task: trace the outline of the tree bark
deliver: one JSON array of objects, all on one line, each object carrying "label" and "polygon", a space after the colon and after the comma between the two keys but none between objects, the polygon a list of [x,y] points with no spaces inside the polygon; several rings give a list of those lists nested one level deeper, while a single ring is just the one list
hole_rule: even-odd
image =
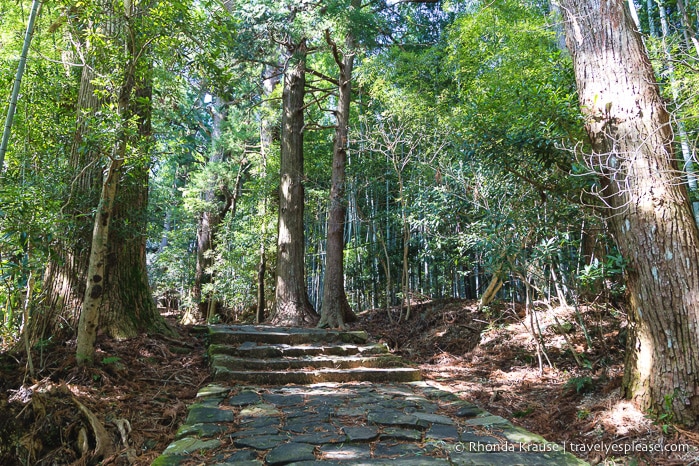
[{"label": "tree bark", "polygon": [[[76,330],[87,287],[87,274],[94,226],[90,213],[98,203],[103,179],[100,159],[102,154],[113,151],[91,133],[99,111],[105,102],[97,97],[99,89],[94,86],[93,81],[109,57],[105,57],[103,51],[91,49],[85,44],[85,55],[91,60],[83,68],[77,104],[77,126],[70,154],[67,198],[61,211],[66,220],[66,229],[54,246],[44,279],[46,296],[43,313],[32,322],[32,339],[36,340],[47,336],[68,337],[65,332]],[[145,255],[148,183],[148,159],[144,156],[142,161],[128,162],[129,176],[122,180],[123,189],[119,189],[114,200],[103,282],[103,294],[99,325],[100,331],[114,338],[127,338],[135,336],[142,330],[171,332],[157,311],[148,283]],[[139,145],[151,138],[150,116],[151,108],[151,79],[148,62],[132,63],[133,70],[124,70],[125,76],[118,100],[123,119],[128,120],[134,117],[137,122],[136,134],[121,142],[127,145]],[[110,22],[109,30],[116,41],[119,32],[114,24],[114,13],[106,3],[104,7],[105,22]],[[128,43],[132,53],[142,56],[139,43]],[[131,75],[132,82],[127,84],[125,75]],[[127,95],[124,91],[127,86],[132,90]],[[147,154],[147,146],[142,152]]]},{"label": "tree bark", "polygon": [[80,316],[78,328],[76,357],[79,365],[92,365],[94,354],[94,344],[96,339],[100,316],[100,309],[105,291],[104,277],[107,266],[109,231],[120,173],[120,169],[124,160],[119,155],[112,158],[105,173],[101,196],[95,216],[90,256],[87,274],[88,274],[86,291]]},{"label": "tree bark", "polygon": [[497,295],[497,294],[502,287],[503,283],[499,276],[500,270],[497,270],[494,274],[490,281],[488,286],[483,294],[480,299],[478,307],[481,309],[486,306],[493,302]]},{"label": "tree bark", "polygon": [[349,34],[346,40],[346,50],[342,55],[328,33],[326,29],[326,41],[331,47],[335,61],[339,69],[337,108],[335,112],[336,121],[331,174],[330,205],[327,231],[326,258],[321,317],[318,327],[345,328],[345,322],[352,322],[358,320],[350,307],[345,291],[344,274],[344,236],[346,216],[346,207],[345,188],[349,121],[351,100],[351,87],[355,53],[353,36]]},{"label": "tree bark", "polygon": [[[264,69],[262,80],[263,95],[265,99],[263,106],[263,113],[260,123],[260,151],[262,162],[262,176],[266,178],[267,170],[267,164],[274,142],[279,140],[279,129],[271,119],[269,115],[271,108],[268,100],[280,82],[281,70],[278,66],[267,65]],[[262,221],[259,254],[259,261],[257,271],[257,284],[256,323],[262,323],[266,317],[266,285],[267,261],[266,256],[267,224],[266,219],[268,207],[268,196],[265,190],[260,201],[259,210]]]},{"label": "tree bark", "polygon": [[147,218],[146,212],[148,203],[149,149],[152,143],[151,112],[152,89],[151,85],[150,64],[143,63],[135,72],[135,83],[132,97],[126,110],[129,120],[134,116],[138,124],[136,136],[126,143],[141,146],[143,159],[126,161],[129,175],[120,179],[114,206],[109,242],[107,269],[105,280],[105,296],[100,321],[100,329],[114,338],[130,338],[145,330],[169,333],[171,332],[158,312],[151,290],[148,278],[146,260]]},{"label": "tree bark", "polygon": [[580,101],[592,147],[589,165],[600,175],[601,196],[608,207],[608,224],[627,263],[626,272],[630,302],[629,329],[623,392],[643,409],[655,414],[668,413],[677,421],[693,425],[699,415],[699,236],[693,218],[686,189],[672,149],[673,136],[668,114],[663,103],[641,37],[634,27],[626,5],[620,0],[564,0],[562,4],[566,17],[567,44],[572,54]]},{"label": "tree bark", "polygon": [[313,325],[317,323],[318,317],[309,300],[305,280],[304,203],[304,158],[303,147],[304,101],[306,49],[305,40],[301,40],[299,44],[292,46],[291,56],[284,78],[281,148],[279,206],[275,307],[272,323],[276,325],[295,326]]},{"label": "tree bark", "polygon": [[[79,365],[91,365],[94,357],[94,347],[98,328],[109,329],[118,339],[136,335],[140,321],[131,318],[136,310],[123,307],[132,304],[138,309],[143,308],[152,312],[148,316],[156,312],[145,274],[145,260],[142,269],[136,267],[134,276],[127,276],[127,280],[119,280],[120,276],[113,271],[123,271],[117,260],[122,246],[111,240],[110,230],[116,210],[115,205],[122,167],[125,163],[129,141],[127,127],[132,116],[136,116],[139,124],[138,131],[139,136],[150,136],[150,81],[144,86],[138,75],[137,45],[132,39],[126,39],[130,56],[125,66],[123,80],[116,99],[116,106],[119,122],[114,143],[104,175],[98,206],[95,214],[87,274],[87,283],[78,325],[76,358]],[[136,168],[134,191],[135,195],[129,197],[137,203],[128,207],[145,209],[145,202],[138,202],[141,194],[138,177]],[[147,296],[145,306],[137,300],[128,299],[130,293],[143,291],[144,284]],[[139,99],[132,99],[138,79],[141,85]],[[139,243],[125,242],[127,255]],[[141,256],[145,259],[145,243],[140,254],[136,252],[136,257]],[[127,36],[133,39],[133,31],[128,27]],[[138,233],[138,220],[136,225],[128,225]],[[124,293],[121,285],[133,287]],[[139,264],[137,260],[127,265]],[[126,9],[126,16],[132,12]],[[138,283],[140,277],[145,283]],[[145,184],[147,188],[147,170]],[[145,234],[140,237],[145,241]]]}]

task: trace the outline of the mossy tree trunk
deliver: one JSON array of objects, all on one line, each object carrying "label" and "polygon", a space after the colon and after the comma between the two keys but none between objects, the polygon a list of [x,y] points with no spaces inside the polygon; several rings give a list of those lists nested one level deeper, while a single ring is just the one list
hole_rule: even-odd
[{"label": "mossy tree trunk", "polygon": [[151,100],[152,92],[150,72],[146,69],[150,66],[145,63],[137,67],[135,87],[127,112],[130,118],[135,115],[138,126],[133,144],[141,146],[141,150],[146,156],[128,163],[129,174],[120,178],[119,190],[116,195],[108,244],[108,259],[105,279],[106,293],[101,314],[100,329],[114,338],[126,338],[134,336],[142,331],[155,331],[168,333],[172,330],[166,326],[155,305],[148,279],[146,261],[147,218],[149,161],[148,155],[152,137],[151,118]]}]

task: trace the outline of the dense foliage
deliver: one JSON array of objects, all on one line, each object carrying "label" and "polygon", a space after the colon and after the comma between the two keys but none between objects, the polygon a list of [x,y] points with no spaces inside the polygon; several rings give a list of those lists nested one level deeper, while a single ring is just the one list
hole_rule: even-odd
[{"label": "dense foliage", "polygon": [[[356,311],[430,297],[480,297],[494,275],[506,283],[500,298],[523,301],[527,290],[549,297],[560,287],[566,299],[595,298],[605,286],[615,286],[622,265],[595,214],[595,182],[577,156],[584,141],[569,58],[559,46],[558,17],[542,2],[369,2],[358,10],[343,0],[322,3],[257,1],[224,3],[177,1],[151,8],[144,35],[153,69],[153,143],[146,147],[150,172],[147,251],[151,287],[163,305],[192,308],[197,252],[207,255],[204,293],[221,304],[215,319],[252,319],[261,250],[271,278],[275,263],[281,84],[278,77],[285,66],[281,43],[306,38],[309,50],[305,138],[306,267],[309,296],[318,309],[322,295],[335,101],[333,55],[325,34],[339,44],[349,32],[357,38],[346,191],[345,262],[347,296]],[[76,221],[66,209],[76,182],[67,158],[76,135],[78,86],[85,58],[77,44],[88,39],[99,47],[100,35],[90,28],[91,2],[53,2],[45,4],[37,26],[0,185],[0,307],[7,339],[14,339],[24,324],[23,309],[41,313],[43,292],[42,273],[56,245],[56,233],[70,231]],[[675,4],[665,5],[669,27],[663,34],[657,5],[647,12],[642,5],[639,16],[677,122],[683,120],[687,143],[693,148],[697,128],[696,53],[692,40],[695,8],[689,4],[684,17]],[[30,2],[0,3],[0,91],[9,96]],[[215,234],[216,246],[199,252],[196,238],[203,214],[224,209]],[[110,138],[109,118],[102,118],[97,138]],[[273,143],[266,149],[261,138],[264,125],[272,129]],[[269,92],[262,84],[276,75],[276,87]],[[272,299],[274,280],[267,279],[266,297]]]}]

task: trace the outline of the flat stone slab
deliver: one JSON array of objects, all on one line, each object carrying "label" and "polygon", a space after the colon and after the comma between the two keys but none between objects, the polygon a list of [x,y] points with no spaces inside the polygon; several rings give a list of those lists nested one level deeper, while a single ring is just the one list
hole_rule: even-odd
[{"label": "flat stone slab", "polygon": [[372,441],[378,438],[379,434],[379,430],[375,427],[363,426],[351,426],[342,428],[347,438],[347,442],[367,442]]},{"label": "flat stone slab", "polygon": [[217,423],[232,422],[235,417],[235,413],[229,410],[225,410],[217,407],[213,407],[197,405],[193,405],[189,411],[186,422],[187,424],[210,423]]},{"label": "flat stone slab", "polygon": [[406,366],[401,358],[389,354],[369,356],[329,356],[325,355],[315,356],[302,356],[295,358],[282,357],[265,359],[234,356],[222,354],[214,354],[211,358],[211,364],[216,368],[220,367],[235,371],[245,370],[260,371],[278,371],[291,369],[295,370],[309,368],[318,369],[323,368],[350,369],[363,367],[368,368],[388,368]]},{"label": "flat stone slab", "polygon": [[421,375],[419,369],[409,368],[361,368],[341,370],[335,369],[325,369],[308,371],[234,371],[218,366],[213,367],[214,379],[219,382],[240,382],[264,385],[311,384],[327,382],[344,383],[359,381],[364,381],[380,383],[397,382],[407,382],[421,380]]},{"label": "flat stone slab", "polygon": [[280,394],[266,393],[261,396],[265,401],[265,402],[273,404],[279,407],[295,406],[301,404],[305,401],[304,400],[303,396],[296,394]]},{"label": "flat stone slab", "polygon": [[209,341],[213,344],[237,344],[249,342],[272,344],[281,344],[296,345],[306,343],[332,342],[355,343],[365,343],[368,339],[368,334],[363,331],[337,331],[312,328],[297,328],[262,326],[221,326],[211,325],[209,329]]},{"label": "flat stone slab", "polygon": [[227,431],[229,428],[226,424],[204,423],[197,423],[199,424],[188,425],[186,424],[181,427],[176,434],[176,438],[179,439],[186,437],[190,437],[209,438],[217,436]]},{"label": "flat stone slab", "polygon": [[412,457],[425,454],[424,447],[415,443],[406,443],[382,442],[375,446],[373,454],[374,458],[388,457],[393,458],[398,458],[399,463],[403,464],[403,457]]},{"label": "flat stone slab", "polygon": [[310,461],[315,460],[314,450],[314,446],[308,444],[291,442],[277,446],[268,453],[265,458],[266,463],[272,466],[283,465],[295,462],[304,461]]},{"label": "flat stone slab", "polygon": [[191,438],[187,437],[175,441],[168,446],[162,454],[166,456],[171,455],[186,455],[198,452],[204,450],[209,450],[217,448],[223,443],[219,439],[204,440],[196,438]]},{"label": "flat stone slab", "polygon": [[414,412],[413,415],[419,419],[428,422],[432,424],[436,424],[453,425],[455,424],[454,420],[453,420],[447,416],[432,413],[418,412]]},{"label": "flat stone slab", "polygon": [[425,439],[428,440],[430,439],[435,440],[451,441],[454,442],[460,440],[460,435],[458,429],[454,425],[434,424],[429,428],[425,434]]},{"label": "flat stone slab", "polygon": [[373,355],[386,354],[389,352],[386,344],[369,344],[365,345],[347,344],[340,343],[336,344],[332,344],[314,343],[302,345],[274,344],[260,344],[256,342],[246,342],[239,345],[235,344],[211,344],[208,349],[208,355],[220,354],[250,358],[270,358],[314,356],[323,355],[332,356]]},{"label": "flat stone slab", "polygon": [[420,442],[422,439],[422,435],[421,431],[411,429],[399,428],[385,428],[380,436],[381,440],[389,439],[399,441]]},{"label": "flat stone slab", "polygon": [[229,399],[229,404],[233,406],[247,406],[253,404],[259,403],[261,398],[257,392],[253,391],[244,391]]},{"label": "flat stone slab", "polygon": [[399,412],[390,412],[376,411],[368,414],[367,419],[370,422],[377,424],[389,426],[408,426],[416,428],[425,428],[429,426],[429,423],[420,419],[416,416],[412,414],[403,414]]},{"label": "flat stone slab", "polygon": [[234,439],[233,444],[239,448],[252,448],[256,450],[270,450],[280,445],[288,440],[288,437],[284,435],[258,435],[260,436],[243,437]]},{"label": "flat stone slab", "polygon": [[280,411],[274,404],[264,403],[259,403],[257,404],[251,404],[244,407],[240,410],[239,415],[242,418],[250,417],[261,418],[277,417],[281,415]]},{"label": "flat stone slab", "polygon": [[457,417],[474,417],[484,413],[482,409],[477,406],[467,402],[461,402],[457,404],[460,405],[455,413]]},{"label": "flat stone slab", "polygon": [[342,460],[355,461],[359,459],[367,459],[371,458],[371,447],[367,444],[341,444],[337,445],[324,445],[319,448],[319,450],[323,460]]}]

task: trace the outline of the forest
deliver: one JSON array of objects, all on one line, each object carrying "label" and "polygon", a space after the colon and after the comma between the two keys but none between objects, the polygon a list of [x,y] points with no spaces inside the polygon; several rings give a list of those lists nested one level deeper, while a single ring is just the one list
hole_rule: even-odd
[{"label": "forest", "polygon": [[[186,328],[207,323],[264,323],[282,326],[362,327],[370,315],[406,339],[391,344],[408,346],[432,302],[441,318],[459,301],[491,329],[502,328],[506,314],[529,329],[527,365],[541,373],[550,365],[551,336],[540,329],[545,319],[554,319],[576,392],[582,392],[615,357],[617,390],[665,431],[699,440],[699,198],[696,151],[699,138],[699,4],[694,0],[283,0],[0,0],[0,90],[4,123],[0,153],[0,334],[2,338],[2,372],[18,373],[0,384],[4,394],[65,375],[46,361],[54,350],[66,355],[60,370],[90,384],[100,369],[118,362],[105,357],[103,347],[155,334],[172,341]],[[592,349],[607,346],[611,334],[621,342],[600,359]],[[614,320],[615,327],[606,334],[600,323]],[[559,322],[554,309],[567,310]]]}]

